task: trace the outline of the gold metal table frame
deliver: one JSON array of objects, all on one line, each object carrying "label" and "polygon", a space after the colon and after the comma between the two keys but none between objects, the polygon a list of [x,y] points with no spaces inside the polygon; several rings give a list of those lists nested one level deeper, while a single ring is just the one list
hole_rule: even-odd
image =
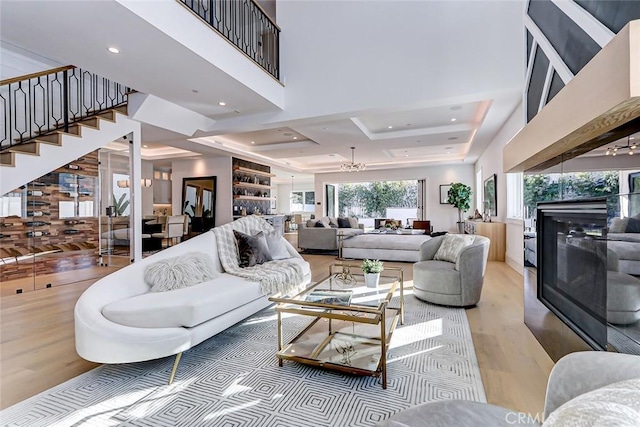
[{"label": "gold metal table frame", "polygon": [[[398,322],[404,323],[404,284],[402,268],[385,267],[378,288],[368,288],[364,286],[364,275],[353,273],[356,283],[341,281],[341,273],[345,271],[361,270],[361,265],[342,263],[337,263],[330,266],[329,275],[298,294],[290,297],[271,297],[270,301],[276,302],[278,346],[277,355],[279,366],[283,366],[283,360],[288,360],[332,370],[354,374],[381,377],[383,390],[387,388],[387,363],[386,356],[392,336]],[[337,305],[306,301],[306,297],[314,290],[350,290],[354,291],[350,305]],[[313,317],[312,322],[289,342],[284,345],[282,317],[283,313]],[[399,307],[388,307],[396,290],[400,295]]]}]

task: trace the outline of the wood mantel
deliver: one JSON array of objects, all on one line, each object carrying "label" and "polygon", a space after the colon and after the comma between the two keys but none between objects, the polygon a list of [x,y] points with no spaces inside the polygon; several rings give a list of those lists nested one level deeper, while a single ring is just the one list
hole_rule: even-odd
[{"label": "wood mantel", "polygon": [[640,130],[640,19],[630,22],[505,146],[503,153],[503,168],[505,172],[540,171]]}]

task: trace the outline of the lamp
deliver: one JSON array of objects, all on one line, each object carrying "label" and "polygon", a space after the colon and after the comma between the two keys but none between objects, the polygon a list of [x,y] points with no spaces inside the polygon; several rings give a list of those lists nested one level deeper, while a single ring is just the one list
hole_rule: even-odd
[{"label": "lamp", "polygon": [[[128,180],[118,180],[116,183],[119,188],[130,188],[130,180],[126,179]],[[150,179],[141,179],[141,186],[144,187],[151,187],[152,185],[152,180]]]},{"label": "lamp", "polygon": [[354,155],[355,147],[350,147],[352,151],[352,159],[351,163],[343,163],[341,166],[341,171],[346,172],[352,172],[354,171],[359,172],[365,169],[366,165],[362,163],[355,163],[354,159]]},{"label": "lamp", "polygon": [[637,147],[637,142],[633,141],[634,137],[629,137],[628,140],[627,145],[622,146],[614,145],[613,148],[607,148],[605,155],[610,156],[608,155],[616,156],[619,149],[620,150],[624,150],[628,149],[627,155],[633,155]]}]

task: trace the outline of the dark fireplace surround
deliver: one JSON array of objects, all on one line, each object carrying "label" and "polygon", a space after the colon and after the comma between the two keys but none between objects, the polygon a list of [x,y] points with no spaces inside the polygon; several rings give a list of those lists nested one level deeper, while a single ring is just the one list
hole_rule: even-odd
[{"label": "dark fireplace surround", "polygon": [[537,210],[537,264],[539,268],[537,276],[537,296],[540,301],[592,348],[599,350],[607,350],[607,198],[571,200],[539,204]]}]

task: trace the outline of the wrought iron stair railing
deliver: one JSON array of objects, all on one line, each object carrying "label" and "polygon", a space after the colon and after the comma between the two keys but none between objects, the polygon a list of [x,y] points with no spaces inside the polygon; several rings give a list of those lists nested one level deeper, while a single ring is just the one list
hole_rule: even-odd
[{"label": "wrought iron stair railing", "polygon": [[228,40],[257,64],[274,77],[279,80],[279,39],[280,29],[264,11],[261,7],[252,0],[178,0],[215,30]]},{"label": "wrought iron stair railing", "polygon": [[4,118],[0,126],[0,152],[32,140],[38,137],[54,131],[62,131],[69,132],[72,125],[118,107],[126,105],[130,89],[121,84],[73,66],[66,66],[37,73],[0,81],[0,107]]}]

